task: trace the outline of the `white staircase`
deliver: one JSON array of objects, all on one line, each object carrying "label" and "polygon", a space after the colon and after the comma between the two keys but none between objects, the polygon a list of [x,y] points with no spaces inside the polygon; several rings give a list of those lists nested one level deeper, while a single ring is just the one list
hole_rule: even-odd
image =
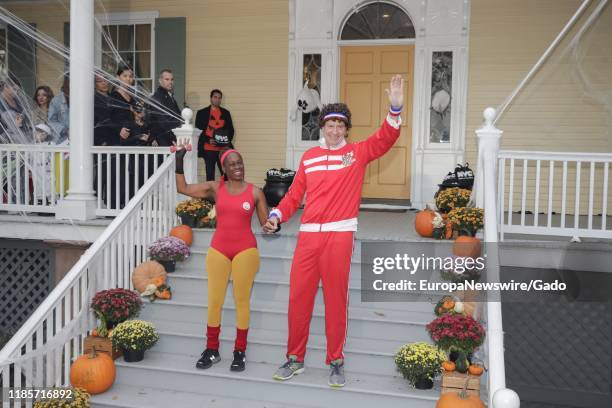
[{"label": "white staircase", "polygon": [[106,393],[92,397],[94,407],[164,407],[170,404],[180,407],[316,407],[339,406],[362,407],[366,406],[432,408],[439,395],[439,389],[423,391],[414,389],[396,372],[393,355],[403,343],[430,340],[424,326],[433,319],[433,305],[438,297],[424,294],[414,302],[364,303],[360,302],[360,241],[356,246],[351,274],[348,336],[345,349],[347,384],[341,391],[327,386],[328,369],[325,365],[324,305],[320,290],[316,300],[305,364],[306,372],[284,383],[273,380],[272,375],[285,358],[287,333],[287,313],[288,285],[292,251],[295,244],[295,236],[270,237],[261,235],[257,236],[262,260],[252,293],[251,323],[247,353],[247,369],[241,373],[229,372],[235,333],[235,309],[230,285],[227,293],[223,315],[221,337],[221,362],[207,370],[196,370],[195,363],[204,348],[207,299],[205,264],[205,255],[212,231],[195,230],[193,255],[187,262],[177,265],[177,271],[168,275],[174,299],[145,304],[141,317],[154,323],[160,332],[160,342],[147,352],[143,361],[136,363],[125,363],[121,358],[117,360],[117,378],[114,386]]}]

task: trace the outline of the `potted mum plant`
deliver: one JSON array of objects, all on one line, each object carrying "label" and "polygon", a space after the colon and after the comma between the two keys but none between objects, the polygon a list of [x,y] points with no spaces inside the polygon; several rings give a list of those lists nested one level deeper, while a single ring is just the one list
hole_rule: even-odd
[{"label": "potted mum plant", "polygon": [[471,191],[467,189],[458,188],[457,186],[452,188],[448,188],[439,192],[435,196],[435,202],[437,207],[440,212],[444,214],[448,213],[453,209],[467,206],[470,201]]},{"label": "potted mum plant", "polygon": [[185,260],[190,254],[190,250],[183,240],[174,237],[162,237],[151,244],[148,248],[148,254],[151,259],[156,261],[163,265],[167,273],[175,271],[176,262]]},{"label": "potted mum plant", "polygon": [[141,361],[144,357],[144,352],[154,346],[159,339],[159,336],[154,325],[149,322],[141,320],[128,320],[117,325],[113,332],[112,340],[114,346],[121,350],[125,361],[128,362],[134,362]]},{"label": "potted mum plant", "polygon": [[[453,315],[448,313],[440,316],[427,325],[426,328],[435,344],[442,350],[449,352],[449,360],[457,362],[457,371],[462,372],[466,372],[468,367],[470,358],[474,351],[483,343],[485,336],[485,332],[483,326],[471,316],[458,313]],[[462,369],[465,364],[465,371]]]},{"label": "potted mum plant", "polygon": [[423,342],[405,344],[399,349],[395,356],[395,362],[398,370],[407,381],[414,387],[418,389],[431,389],[433,386],[433,380],[441,371],[441,365],[446,359],[445,353],[436,346]]},{"label": "potted mum plant", "polygon": [[[176,207],[176,214],[180,217],[182,224],[189,226],[193,228],[204,226],[205,227],[210,227],[210,220],[215,218],[209,215],[210,211],[214,208],[214,202],[206,199],[190,199],[178,203]],[[202,225],[203,221],[201,220],[206,219],[207,225]]]},{"label": "potted mum plant", "polygon": [[105,290],[96,293],[91,303],[91,308],[94,312],[100,321],[97,331],[98,336],[105,337],[108,335],[108,330],[112,328],[119,323],[138,316],[142,306],[142,301],[138,292],[121,288]]}]

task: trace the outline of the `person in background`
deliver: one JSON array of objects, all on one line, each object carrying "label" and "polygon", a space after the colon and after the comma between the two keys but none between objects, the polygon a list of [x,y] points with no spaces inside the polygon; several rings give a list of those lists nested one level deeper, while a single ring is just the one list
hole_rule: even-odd
[{"label": "person in background", "polygon": [[[195,123],[195,127],[202,130],[198,143],[198,156],[203,158],[205,162],[206,172],[206,180],[209,181],[215,180],[215,165],[219,168],[221,175],[223,175],[223,170],[220,161],[220,152],[228,148],[233,148],[231,141],[234,136],[234,129],[231,115],[229,110],[220,107],[223,95],[219,89],[213,89],[210,94],[210,105],[198,111],[196,115]],[[220,131],[223,135],[228,137],[230,141],[229,145],[218,145],[214,137],[216,131]]]},{"label": "person in background", "polygon": [[[106,146],[119,144],[113,142],[113,137],[111,116],[110,99],[109,95],[110,85],[106,79],[99,75],[95,75],[94,84],[95,89],[94,100],[94,146]],[[108,164],[107,155],[103,154],[101,158],[100,173],[101,191],[98,193],[98,155],[94,155],[94,179],[93,181],[95,194],[102,194],[102,201],[108,205],[107,198],[107,162]]]},{"label": "person in background", "polygon": [[48,125],[48,113],[50,105],[51,100],[54,98],[54,94],[50,87],[43,85],[37,87],[33,96],[34,108],[32,114],[32,121],[33,126],[40,124]]},{"label": "person in background", "polygon": [[[133,119],[129,126],[130,131],[128,138],[121,140],[121,146],[143,147],[147,146],[151,146],[151,132],[149,124],[145,120],[145,104],[139,101],[134,104],[131,108],[133,116]],[[137,159],[138,164],[135,163],[137,157],[130,156],[128,165],[130,198],[134,196],[135,192],[143,185],[146,180],[145,175],[145,170],[147,173],[147,179],[152,173],[152,164],[149,160],[145,166],[145,160],[153,156],[138,155]]]},{"label": "person in background", "polygon": [[[23,105],[19,102],[18,94],[21,90],[21,82],[14,76],[11,73],[0,81],[0,143],[29,143],[29,133],[27,130],[27,122],[25,118]],[[28,133],[28,138],[25,137]]]},{"label": "person in background", "polygon": [[[110,95],[110,113],[111,123],[110,146],[120,146],[124,141],[130,137],[130,131],[133,118],[132,108],[135,102],[133,95],[134,74],[132,68],[126,65],[121,65],[118,69],[116,75],[120,84]],[[128,176],[127,166],[127,162],[124,155],[120,155],[119,174],[116,173],[116,166],[114,154],[111,158],[111,178],[109,182],[111,186],[110,208],[117,209],[123,208],[126,202],[126,180]],[[116,190],[118,185],[119,189],[118,196]]]},{"label": "person in background", "polygon": [[154,106],[151,107],[150,120],[152,140],[151,144],[156,147],[159,146],[170,146],[176,142],[176,137],[172,130],[181,126],[182,122],[179,118],[181,118],[181,112],[174,96],[174,77],[173,72],[169,69],[165,68],[160,71],[158,81],[159,85],[152,97],[162,108]]},{"label": "person in background", "polygon": [[69,76],[67,74],[64,78],[60,94],[56,95],[51,101],[48,112],[48,123],[54,133],[54,137],[57,143],[60,144],[69,141],[69,104],[70,82]]}]

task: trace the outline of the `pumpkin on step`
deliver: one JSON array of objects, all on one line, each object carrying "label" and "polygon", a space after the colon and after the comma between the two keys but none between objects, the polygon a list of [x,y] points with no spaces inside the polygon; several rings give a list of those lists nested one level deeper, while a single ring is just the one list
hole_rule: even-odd
[{"label": "pumpkin on step", "polygon": [[146,289],[149,284],[154,284],[155,282],[163,280],[165,283],[167,273],[162,265],[155,261],[146,261],[136,267],[132,274],[132,282],[135,289],[142,294]]},{"label": "pumpkin on step", "polygon": [[449,392],[442,395],[438,400],[436,404],[436,408],[485,408],[485,406],[481,399],[476,395],[468,395],[467,392],[468,378],[463,389],[459,392]]},{"label": "pumpkin on step", "polygon": [[434,230],[433,221],[435,217],[435,211],[431,210],[428,205],[424,210],[418,212],[415,219],[415,228],[417,233],[423,237],[432,237]]},{"label": "pumpkin on step", "polygon": [[479,257],[481,253],[481,243],[480,239],[471,236],[461,235],[454,241],[453,246],[453,254],[458,257],[475,258]]},{"label": "pumpkin on step", "polygon": [[73,387],[81,388],[91,394],[99,394],[109,389],[113,384],[115,380],[116,371],[114,362],[110,356],[104,353],[97,353],[94,346],[91,353],[80,356],[72,365],[70,369],[70,381]]},{"label": "pumpkin on step", "polygon": [[193,233],[192,228],[186,225],[180,225],[171,229],[169,236],[172,236],[181,239],[186,245],[191,246],[193,242]]}]

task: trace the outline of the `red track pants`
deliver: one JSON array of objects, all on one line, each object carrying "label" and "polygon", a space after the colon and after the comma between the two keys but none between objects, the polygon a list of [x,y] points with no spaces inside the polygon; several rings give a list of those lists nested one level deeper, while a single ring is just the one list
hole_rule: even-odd
[{"label": "red track pants", "polygon": [[294,354],[300,362],[304,361],[314,303],[320,280],[322,280],[325,306],[325,330],[327,341],[326,364],[344,357],[343,352],[346,337],[348,312],[348,287],[352,253],[354,232],[300,232],[298,238],[290,275],[290,293],[288,311],[288,336],[287,357]]}]

